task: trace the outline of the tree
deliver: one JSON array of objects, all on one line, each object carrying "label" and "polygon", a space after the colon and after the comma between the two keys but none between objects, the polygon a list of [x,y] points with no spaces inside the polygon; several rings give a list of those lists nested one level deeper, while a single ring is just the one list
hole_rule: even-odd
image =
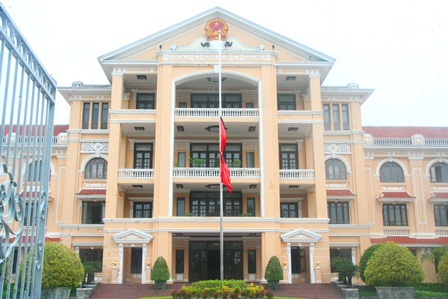
[{"label": "tree", "polygon": [[367,265],[367,263],[372,256],[375,251],[379,248],[380,248],[382,244],[375,244],[366,249],[363,254],[360,260],[359,267],[359,273],[362,280],[365,281],[365,277],[364,273]]},{"label": "tree", "polygon": [[446,252],[440,259],[439,261],[437,271],[438,269],[438,275],[441,282],[447,285],[448,285],[448,252]]},{"label": "tree", "polygon": [[374,251],[373,255],[366,264],[365,275],[366,283],[373,286],[394,287],[411,287],[423,281],[424,277],[424,272],[417,258],[412,254],[410,250],[393,242],[386,242],[381,247]]},{"label": "tree", "polygon": [[437,268],[440,261],[448,251],[448,245],[444,245],[440,247],[433,248],[429,254],[426,254],[422,256],[422,262],[428,260],[434,263]]},{"label": "tree", "polygon": [[350,259],[342,257],[336,257],[331,260],[332,267],[333,265],[338,273],[339,271],[339,279],[344,279],[344,281],[347,280],[347,285],[352,288],[352,278],[354,277],[358,277],[359,275],[359,267],[353,263]]}]

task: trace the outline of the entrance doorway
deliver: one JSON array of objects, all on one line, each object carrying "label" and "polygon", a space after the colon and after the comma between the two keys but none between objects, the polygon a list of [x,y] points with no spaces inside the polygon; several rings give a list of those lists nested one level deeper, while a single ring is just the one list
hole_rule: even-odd
[{"label": "entrance doorway", "polygon": [[[193,282],[201,280],[220,279],[220,243],[212,241],[190,241],[189,268],[189,281]],[[242,242],[228,241],[224,243],[224,279],[243,279],[243,262],[242,258],[243,254],[242,250],[243,250]]]}]

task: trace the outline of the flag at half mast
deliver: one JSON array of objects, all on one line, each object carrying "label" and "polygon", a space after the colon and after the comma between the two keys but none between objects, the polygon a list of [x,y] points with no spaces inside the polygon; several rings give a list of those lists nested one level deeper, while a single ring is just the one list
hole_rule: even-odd
[{"label": "flag at half mast", "polygon": [[220,173],[221,183],[225,185],[228,189],[230,193],[232,192],[232,188],[230,175],[230,171],[226,163],[226,161],[223,155],[226,143],[226,129],[221,116],[220,118]]}]

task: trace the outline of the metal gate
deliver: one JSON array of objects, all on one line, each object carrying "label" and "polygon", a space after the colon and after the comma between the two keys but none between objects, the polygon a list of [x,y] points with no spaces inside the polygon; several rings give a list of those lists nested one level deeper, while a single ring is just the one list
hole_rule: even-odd
[{"label": "metal gate", "polygon": [[47,73],[0,2],[0,146],[1,150],[0,171],[0,236],[1,240],[0,259],[0,281],[3,298],[40,298],[40,288],[42,276],[42,268],[48,201],[48,192],[50,173],[51,148],[52,144],[56,82]]}]

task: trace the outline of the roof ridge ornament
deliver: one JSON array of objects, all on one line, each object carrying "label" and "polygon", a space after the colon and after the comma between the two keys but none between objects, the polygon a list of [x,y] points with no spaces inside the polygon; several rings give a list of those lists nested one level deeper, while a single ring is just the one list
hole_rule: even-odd
[{"label": "roof ridge ornament", "polygon": [[211,41],[212,40],[218,40],[219,38],[219,32],[221,29],[221,41],[225,41],[227,38],[228,27],[227,23],[223,20],[219,18],[215,18],[210,20],[206,23],[206,24],[204,29],[207,36],[207,40]]}]

